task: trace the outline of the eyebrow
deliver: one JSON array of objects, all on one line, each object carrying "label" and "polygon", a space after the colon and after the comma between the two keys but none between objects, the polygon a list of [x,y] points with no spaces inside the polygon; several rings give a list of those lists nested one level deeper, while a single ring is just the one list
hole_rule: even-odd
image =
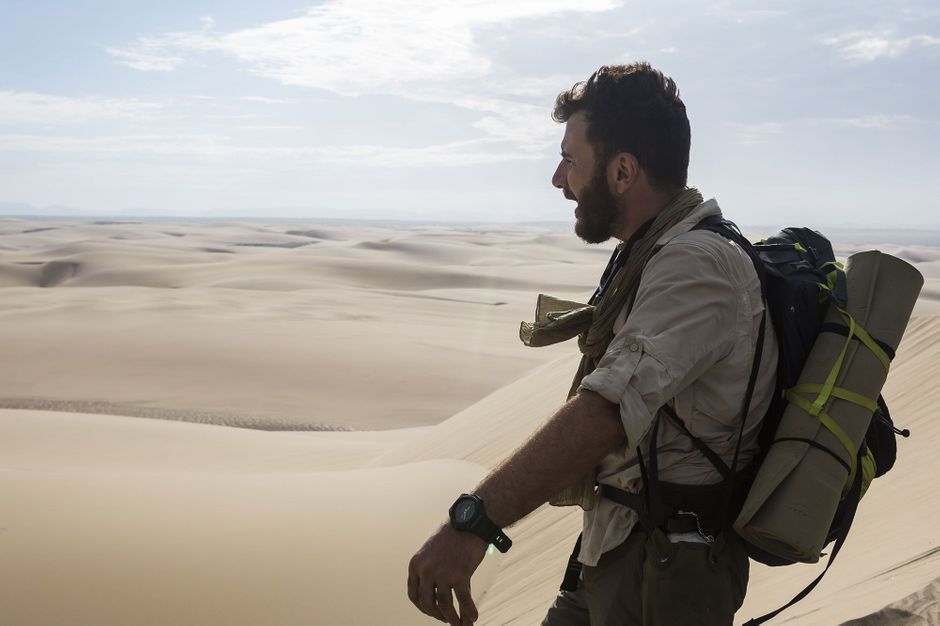
[{"label": "eyebrow", "polygon": [[560,155],[565,158],[570,158],[573,156],[565,150],[563,149],[560,150]]}]

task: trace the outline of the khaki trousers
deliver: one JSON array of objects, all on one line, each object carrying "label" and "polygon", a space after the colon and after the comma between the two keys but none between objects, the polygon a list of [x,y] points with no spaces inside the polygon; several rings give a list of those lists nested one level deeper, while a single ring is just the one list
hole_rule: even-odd
[{"label": "khaki trousers", "polygon": [[749,562],[742,540],[732,532],[721,533],[712,545],[697,543],[671,543],[659,529],[651,535],[638,530],[633,532],[623,544],[603,555],[596,567],[583,566],[577,590],[573,592],[560,592],[541,625],[543,626],[731,626],[735,611],[742,605],[748,580]]}]

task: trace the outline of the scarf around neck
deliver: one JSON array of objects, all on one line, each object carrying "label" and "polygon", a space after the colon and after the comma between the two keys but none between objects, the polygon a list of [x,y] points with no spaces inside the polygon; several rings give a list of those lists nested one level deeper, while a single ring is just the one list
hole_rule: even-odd
[{"label": "scarf around neck", "polygon": [[[568,396],[573,396],[584,377],[594,370],[615,335],[613,329],[619,314],[626,306],[628,314],[644,268],[656,250],[655,245],[664,234],[687,217],[704,200],[698,189],[688,188],[675,195],[654,219],[643,236],[633,243],[623,265],[610,279],[598,301],[592,305],[563,300],[542,294],[538,297],[535,322],[521,322],[520,338],[526,345],[534,347],[554,344],[577,336],[582,359]],[[617,247],[622,249],[624,242]]]},{"label": "scarf around neck", "polygon": [[[628,316],[645,266],[656,251],[656,244],[665,233],[685,219],[704,200],[698,189],[686,188],[674,196],[654,219],[644,234],[630,246],[626,260],[609,280],[596,303],[592,305],[563,300],[542,294],[537,299],[535,322],[521,322],[520,337],[525,345],[535,347],[554,344],[578,336],[578,344],[582,357],[568,394],[569,399],[576,394],[584,377],[593,372],[614,337],[614,325],[619,314],[625,307]],[[587,510],[593,508],[596,496],[594,492],[595,477],[593,473],[555,496],[549,502],[555,506],[578,505]],[[626,242],[617,246],[622,253]]]}]

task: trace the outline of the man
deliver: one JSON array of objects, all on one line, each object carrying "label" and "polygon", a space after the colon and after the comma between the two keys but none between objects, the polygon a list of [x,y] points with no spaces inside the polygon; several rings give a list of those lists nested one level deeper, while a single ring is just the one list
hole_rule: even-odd
[{"label": "man", "polygon": [[[693,434],[733,469],[744,468],[757,451],[756,435],[773,393],[777,348],[768,320],[765,328],[759,281],[748,255],[726,237],[694,226],[720,212],[717,203],[686,187],[690,140],[689,122],[675,82],[645,63],[605,67],[557,97],[553,118],[566,124],[560,161],[551,182],[577,204],[575,234],[592,244],[614,237],[621,241],[589,306],[529,326],[526,342],[539,346],[578,334],[583,358],[568,402],[470,493],[455,501],[450,518],[410,560],[408,596],[421,611],[449,624],[468,626],[479,617],[470,594],[470,579],[490,543],[505,551],[511,543],[502,531],[565,489],[585,510],[577,558],[583,567],[550,608],[542,625],[729,624],[744,598],[749,564],[740,539],[729,528],[729,484],[689,437]],[[759,369],[751,394],[747,388],[756,353]],[[577,491],[584,475],[597,490]]]}]

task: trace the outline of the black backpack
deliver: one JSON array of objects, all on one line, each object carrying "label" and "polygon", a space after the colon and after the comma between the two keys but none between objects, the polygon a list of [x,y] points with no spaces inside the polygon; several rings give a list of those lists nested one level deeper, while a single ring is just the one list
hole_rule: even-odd
[{"label": "black backpack", "polygon": [[[776,438],[776,432],[787,403],[782,392],[796,385],[814,343],[821,332],[832,332],[847,336],[847,327],[823,322],[831,300],[843,307],[846,299],[845,275],[835,258],[831,244],[821,233],[807,228],[788,228],[754,245],[745,238],[735,224],[718,216],[704,218],[693,230],[709,230],[733,242],[748,254],[759,278],[765,311],[762,315],[755,353],[742,408],[742,415],[748,415],[762,357],[766,315],[769,311],[779,348],[778,368],[774,396],[758,434],[759,454],[746,468],[738,468],[738,456],[745,425],[742,421],[733,460],[730,466],[701,440],[693,435],[669,404],[664,405],[659,413],[672,422],[712,464],[724,479],[716,485],[696,486],[671,484],[658,480],[657,436],[661,417],[654,418],[648,460],[637,447],[644,488],[636,494],[602,484],[597,486],[597,495],[636,510],[642,525],[649,531],[663,527],[667,520],[678,512],[692,513],[699,528],[730,529],[744,502],[753,477]],[[786,605],[771,613],[747,622],[744,626],[755,626],[771,619],[803,598],[819,583],[840,550],[850,529],[861,495],[862,472],[859,468],[836,510],[824,545],[835,542],[825,570]],[[895,428],[884,399],[878,396],[877,407],[858,453],[858,467],[863,457],[869,456],[875,466],[874,476],[878,477],[890,470],[896,459],[896,435],[909,436],[909,431]],[[796,562],[772,554],[746,542],[748,557],[770,566],[790,565]],[[580,546],[580,536],[569,561],[561,590],[575,589],[580,566],[577,557]],[[830,454],[849,469],[839,455],[812,440],[801,440]],[[888,345],[877,342],[891,360],[895,353]]]},{"label": "black backpack", "polygon": [[[822,234],[807,228],[787,228],[770,238],[752,245],[732,222],[716,216],[704,220],[694,228],[714,232],[739,245],[750,257],[760,280],[765,309],[770,313],[779,348],[778,371],[774,396],[758,436],[760,451],[751,468],[755,471],[776,439],[776,431],[787,403],[782,392],[796,385],[814,342],[821,332],[832,332],[847,336],[847,327],[823,322],[830,300],[843,307],[846,299],[845,274],[835,259],[831,244]],[[869,454],[875,465],[874,477],[881,477],[893,467],[897,455],[896,435],[909,436],[909,431],[895,428],[885,400],[879,395],[877,407],[858,453],[858,461]],[[824,544],[835,542],[825,570],[787,605],[769,614],[747,622],[747,626],[761,624],[806,596],[821,580],[839,551],[851,527],[862,492],[861,487],[862,472],[859,468],[836,510]],[[740,480],[746,484],[728,488],[729,518],[734,519],[746,493],[747,481],[754,473],[745,469],[742,480],[736,472],[737,452],[730,470],[731,481]],[[794,561],[771,554],[751,544],[747,544],[749,558],[770,566],[791,565]],[[744,416],[749,408],[763,343],[759,339],[745,400]],[[814,441],[800,440],[825,451],[845,465],[839,455]],[[880,342],[880,346],[891,359],[896,355],[890,347]],[[675,421],[679,418],[668,410],[666,415]],[[765,328],[762,319],[761,336]],[[713,455],[706,455],[714,463]]]}]

